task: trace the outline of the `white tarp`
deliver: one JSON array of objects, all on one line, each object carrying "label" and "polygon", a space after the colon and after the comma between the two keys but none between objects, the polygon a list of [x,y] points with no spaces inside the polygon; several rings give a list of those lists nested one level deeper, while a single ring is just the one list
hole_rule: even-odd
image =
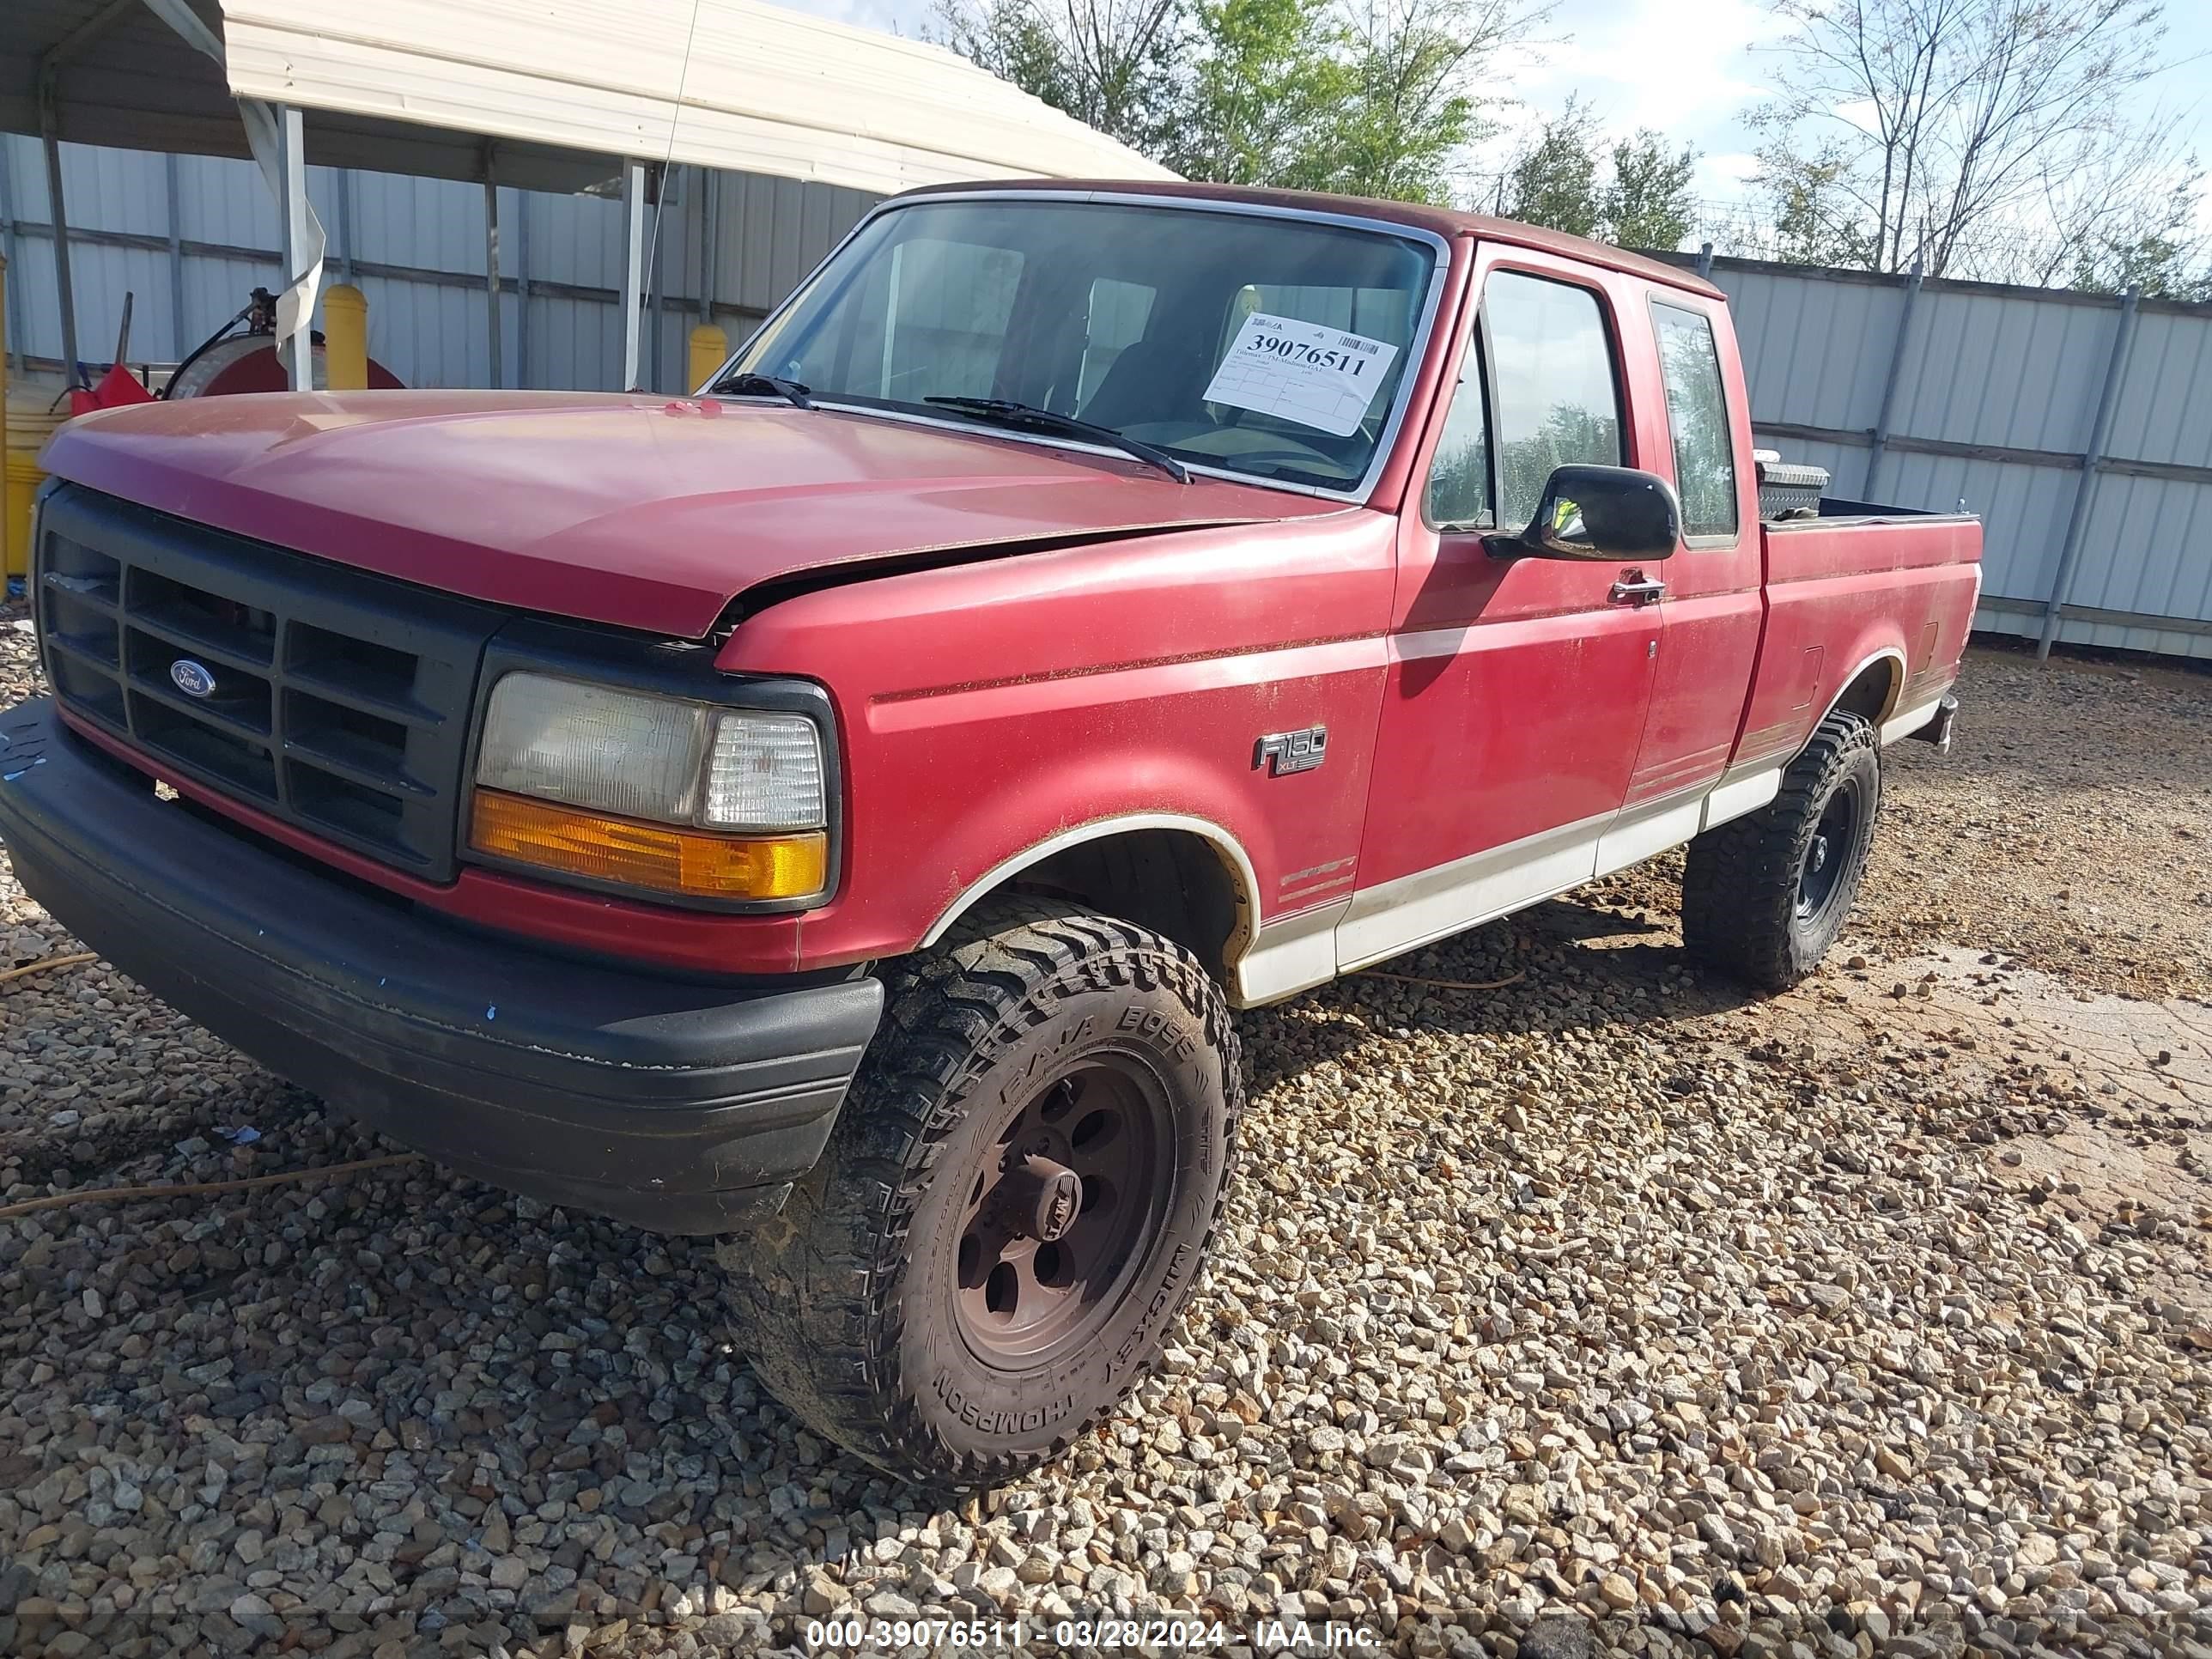
[{"label": "white tarp", "polygon": [[[310,326],[321,283],[326,244],[323,228],[310,205],[304,208],[306,245],[293,254],[298,268],[284,273],[284,286],[276,301],[275,328],[280,344],[288,344]],[[239,106],[251,153],[283,216],[286,198],[282,172],[281,142],[276,113],[267,101],[241,95]],[[191,46],[222,67],[226,55],[222,42],[182,0],[146,0],[146,3]]]},{"label": "white tarp", "polygon": [[603,154],[797,178],[888,195],[921,185],[1019,176],[1158,179],[1170,172],[940,47],[833,22],[754,0],[696,1],[663,0],[222,0],[229,86],[236,95]]}]

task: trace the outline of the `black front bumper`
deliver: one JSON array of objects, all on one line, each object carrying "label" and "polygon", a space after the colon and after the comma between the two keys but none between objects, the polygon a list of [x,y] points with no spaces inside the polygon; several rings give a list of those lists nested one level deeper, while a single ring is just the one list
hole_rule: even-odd
[{"label": "black front bumper", "polygon": [[743,1228],[780,1208],[789,1182],[816,1163],[881,1012],[882,986],[872,977],[793,987],[707,983],[580,961],[463,930],[359,889],[154,794],[150,782],[66,732],[48,698],[33,699],[0,717],[0,832],[24,888],[89,946],[162,1000],[335,1107],[454,1168],[525,1194],[670,1233],[708,1234]]}]

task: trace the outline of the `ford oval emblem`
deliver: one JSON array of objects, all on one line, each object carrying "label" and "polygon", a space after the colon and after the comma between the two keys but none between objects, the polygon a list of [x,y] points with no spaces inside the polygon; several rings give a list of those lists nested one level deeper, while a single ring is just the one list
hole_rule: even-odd
[{"label": "ford oval emblem", "polygon": [[179,659],[173,661],[169,671],[171,678],[178,689],[186,696],[203,700],[211,696],[216,689],[216,681],[210,670],[198,662],[189,659]]}]

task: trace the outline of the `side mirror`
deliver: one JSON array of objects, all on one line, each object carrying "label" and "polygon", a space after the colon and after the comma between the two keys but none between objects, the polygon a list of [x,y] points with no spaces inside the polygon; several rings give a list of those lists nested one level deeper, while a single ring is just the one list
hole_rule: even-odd
[{"label": "side mirror", "polygon": [[1530,525],[1516,538],[1492,538],[1492,550],[1504,556],[1588,561],[1656,560],[1669,557],[1680,540],[1681,513],[1674,491],[1662,477],[1638,469],[1591,465],[1565,465],[1553,471]]}]

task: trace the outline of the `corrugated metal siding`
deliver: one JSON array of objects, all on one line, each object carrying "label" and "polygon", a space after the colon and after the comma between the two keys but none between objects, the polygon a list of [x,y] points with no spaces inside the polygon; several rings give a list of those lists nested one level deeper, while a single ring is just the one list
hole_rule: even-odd
[{"label": "corrugated metal siding", "polygon": [[[1986,523],[1984,629],[2036,637],[2052,589],[2122,317],[2119,301],[1971,283],[1925,283],[1913,307],[1890,408],[1887,446],[1871,481],[1872,441],[1906,307],[1905,280],[1716,259],[1710,274],[1729,295],[1746,363],[1754,425],[1763,446],[1831,470],[1834,495],[1937,511],[1966,506]],[[2212,307],[2144,304],[2117,383],[2103,466],[2089,482],[2088,510],[2057,638],[2075,643],[2212,659]],[[2195,470],[2179,476],[2143,476],[2142,468]]]},{"label": "corrugated metal siding", "polygon": [[[279,233],[274,205],[257,169],[246,161],[63,145],[63,164],[81,355],[102,364],[111,354],[125,291],[135,294],[131,355],[139,361],[174,362],[240,307],[254,285],[277,285]],[[354,281],[369,299],[371,352],[410,386],[483,386],[490,382],[483,186],[474,184],[311,167],[309,193],[330,241],[325,282]],[[623,211],[618,199],[501,189],[501,378],[507,386],[611,389],[620,378]],[[878,199],[861,191],[732,173],[718,176],[715,315],[735,342],[742,338]],[[43,157],[35,138],[0,134],[0,244],[9,258],[9,349],[58,362],[61,348]],[[669,182],[653,289],[662,297],[659,326],[648,333],[646,371],[654,390],[684,390],[687,335],[698,319],[708,175],[680,167]],[[118,234],[162,246],[124,246],[101,237]]]},{"label": "corrugated metal siding", "polygon": [[[1987,524],[1984,628],[2033,636],[2053,583],[2120,317],[2118,302],[1975,284],[1926,283],[1915,303],[1891,409],[1891,441],[1870,483],[1868,462],[1906,296],[1903,281],[1722,260],[1711,275],[1730,294],[1762,442],[1832,471],[1835,494],[1943,511],[1964,502]],[[2212,659],[2212,308],[2144,306],[2117,387],[2105,468],[2094,479],[2069,606],[2059,638],[2066,641]],[[155,246],[72,240],[81,352],[105,362],[125,290],[135,291],[133,356],[173,361],[277,274],[275,208],[250,163],[64,146],[64,185],[73,230],[125,235]],[[370,300],[372,350],[411,386],[486,385],[489,375],[482,185],[313,167],[310,191],[331,238],[331,281],[352,276]],[[503,380],[528,387],[612,387],[619,379],[623,210],[615,199],[501,190]],[[865,192],[779,178],[715,174],[714,311],[736,342],[795,284],[877,199]],[[58,357],[59,332],[42,159],[35,139],[0,135],[0,228],[10,261],[9,341],[35,356]],[[656,390],[680,390],[700,288],[708,174],[677,169],[660,220],[659,325],[648,334],[647,374]],[[1990,453],[1931,454],[1918,441]],[[2192,474],[2143,477],[2136,464]]]}]

